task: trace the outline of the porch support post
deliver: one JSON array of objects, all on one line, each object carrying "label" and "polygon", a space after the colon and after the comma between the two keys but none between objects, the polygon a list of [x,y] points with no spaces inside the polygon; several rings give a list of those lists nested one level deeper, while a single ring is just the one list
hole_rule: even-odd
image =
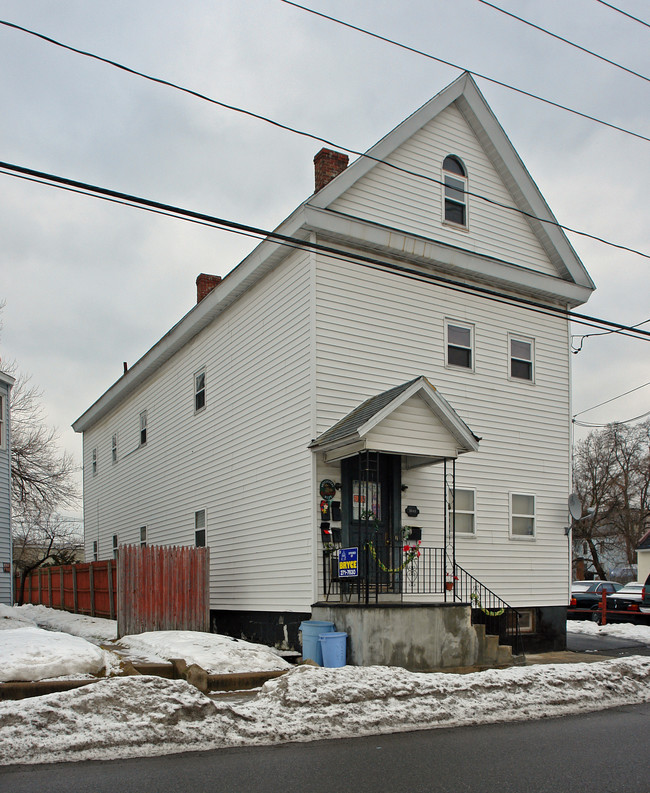
[{"label": "porch support post", "polygon": [[447,590],[445,585],[447,578],[447,560],[446,556],[447,540],[448,508],[447,468],[447,458],[444,458],[443,463],[443,550],[443,567],[442,572],[443,578],[442,583],[445,603],[447,600]]}]

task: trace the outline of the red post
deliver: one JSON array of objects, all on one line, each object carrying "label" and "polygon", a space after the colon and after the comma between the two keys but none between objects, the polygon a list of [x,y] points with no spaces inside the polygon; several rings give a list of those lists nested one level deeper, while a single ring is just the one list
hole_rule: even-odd
[{"label": "red post", "polygon": [[606,621],[607,605],[606,606],[607,593],[606,589],[603,589],[602,594],[602,601],[600,607],[602,612],[601,619],[601,625],[606,625]]}]

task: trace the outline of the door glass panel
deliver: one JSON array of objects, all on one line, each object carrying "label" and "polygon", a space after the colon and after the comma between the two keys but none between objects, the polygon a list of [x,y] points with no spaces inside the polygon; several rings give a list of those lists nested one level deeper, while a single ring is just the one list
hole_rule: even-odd
[{"label": "door glass panel", "polygon": [[375,517],[378,521],[382,521],[381,508],[381,483],[353,480],[352,499],[352,520],[356,522],[368,518]]}]

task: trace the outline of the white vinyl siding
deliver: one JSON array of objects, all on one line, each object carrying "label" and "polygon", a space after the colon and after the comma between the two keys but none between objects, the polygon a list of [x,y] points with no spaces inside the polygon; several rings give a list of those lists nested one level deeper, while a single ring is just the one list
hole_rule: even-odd
[{"label": "white vinyl siding", "polygon": [[[10,495],[10,469],[9,427],[9,389],[6,383],[0,380],[0,523],[0,603],[8,606],[12,605],[12,578],[11,565],[12,557],[11,534]],[[9,570],[5,571],[5,564],[9,564]]]},{"label": "white vinyl siding", "polygon": [[[84,449],[109,448],[112,431],[120,432],[120,463],[85,483],[84,516],[88,541],[119,531],[121,543],[138,543],[138,526],[148,525],[148,544],[195,545],[193,515],[199,505],[209,518],[211,573],[211,609],[308,611],[314,594],[312,575],[315,528],[312,510],[312,454],[307,445],[313,437],[311,414],[311,281],[308,254],[296,252],[210,324],[113,411],[84,434]],[[155,428],[155,440],[138,454],[129,454],[139,447],[138,414],[146,403],[149,425]],[[204,367],[208,392],[205,409],[194,414],[194,375]]]},{"label": "white vinyl siding", "polygon": [[[321,258],[317,272],[317,434],[325,431],[367,398],[424,374],[481,440],[478,452],[462,455],[456,463],[458,489],[476,489],[481,529],[471,541],[459,539],[457,562],[512,605],[566,605],[568,549],[564,532],[569,476],[569,362],[566,321],[530,312],[524,308],[497,303],[476,295],[458,294],[435,284],[415,283],[390,273],[369,270],[350,263]],[[402,505],[415,504],[421,509],[416,524],[423,527],[423,546],[442,546],[445,490],[442,464],[403,472],[403,483],[408,486]],[[469,379],[462,370],[445,366],[444,320],[448,317],[474,324],[475,374]],[[531,404],[529,387],[519,388],[509,380],[508,332],[535,338],[536,400]],[[509,530],[510,492],[536,494],[536,543],[512,543]],[[542,592],[537,584],[542,579],[546,583]]]},{"label": "white vinyl siding", "polygon": [[470,230],[460,235],[456,224],[445,224],[443,220],[443,190],[441,186],[441,163],[450,152],[461,158],[471,179],[471,191],[508,206],[514,206],[514,201],[472,130],[454,103],[417,132],[387,158],[387,162],[431,178],[433,182],[399,171],[379,163],[332,204],[330,208],[353,216],[464,248],[544,273],[558,275],[523,215],[477,199],[472,200]]}]

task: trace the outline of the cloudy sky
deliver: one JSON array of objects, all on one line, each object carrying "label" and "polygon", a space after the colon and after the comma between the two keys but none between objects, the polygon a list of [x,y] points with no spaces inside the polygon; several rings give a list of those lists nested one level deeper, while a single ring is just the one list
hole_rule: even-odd
[{"label": "cloudy sky", "polygon": [[[78,195],[0,174],[0,300],[4,300],[0,352],[4,362],[15,359],[42,389],[49,421],[60,428],[61,444],[80,459],[81,439],[69,426],[122,372],[122,361],[132,364],[193,305],[198,272],[225,275],[255,245],[251,239]],[[273,228],[313,191],[313,159],[318,143],[62,49],[27,34],[0,25],[0,160],[266,228]],[[365,150],[461,72],[317,17],[277,0],[112,0],[104,3],[81,0],[0,0],[1,19],[357,150]],[[477,0],[312,0],[304,4],[457,64],[650,137],[650,82],[598,60],[498,12]],[[649,253],[648,198],[650,143],[477,79],[479,86],[561,223]],[[595,0],[500,0],[502,7],[643,75],[650,75],[650,29]],[[631,325],[650,319],[650,260],[573,235],[568,235],[599,289],[582,311]],[[649,342],[610,335],[587,338],[574,363],[574,413],[650,381]],[[649,386],[579,417],[597,423],[628,419],[649,410]],[[650,23],[648,0],[613,0],[614,5]]]}]

